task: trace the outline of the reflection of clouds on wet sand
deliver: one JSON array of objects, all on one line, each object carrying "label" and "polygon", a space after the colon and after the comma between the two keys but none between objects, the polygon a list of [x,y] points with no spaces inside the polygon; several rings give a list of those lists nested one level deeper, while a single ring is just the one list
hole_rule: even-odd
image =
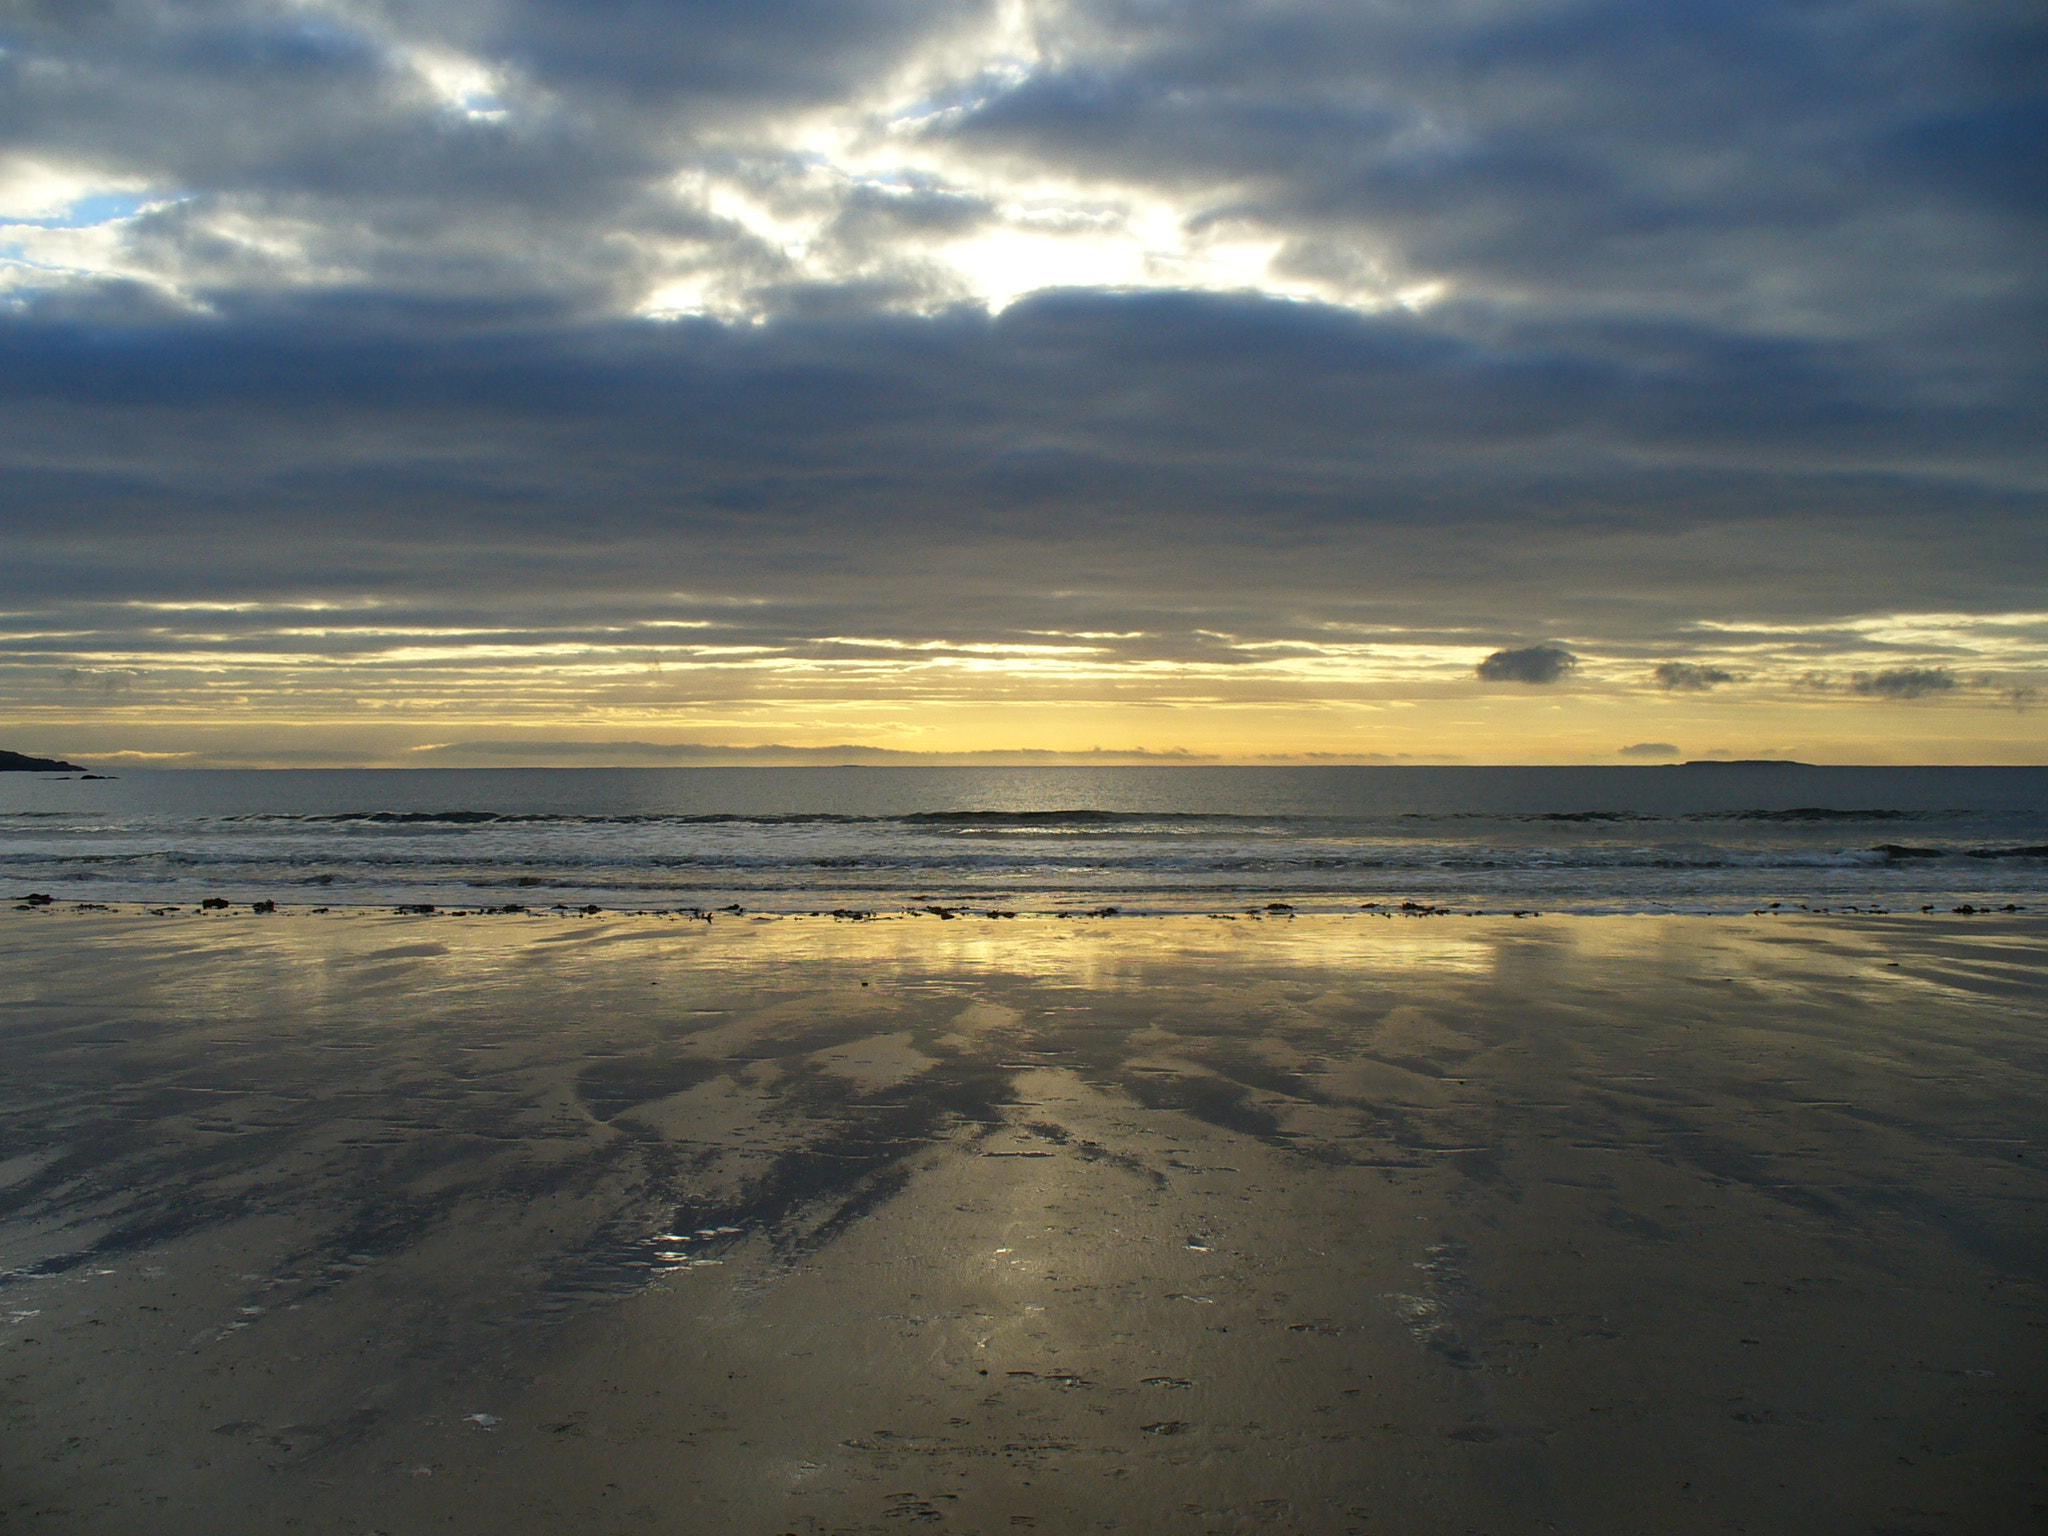
[{"label": "reflection of clouds on wet sand", "polygon": [[[442,1464],[490,1482],[481,1447],[516,1433],[584,1444],[598,1370],[663,1424],[661,1370],[736,1384],[691,1398],[761,1447],[712,1480],[762,1522],[787,1518],[759,1489],[862,1520],[865,1478],[946,1466],[964,1485],[905,1494],[954,1519],[1023,1469],[1094,1491],[1031,1506],[1050,1521],[1181,1466],[1203,1508],[1258,1506],[1238,1468],[1280,1454],[1308,1459],[1296,1497],[1347,1508],[1360,1477],[1419,1510],[1444,1455],[1494,1457],[1460,1506],[1476,1519],[1583,1456],[1636,1455],[1634,1435],[1678,1436],[1658,1475],[1750,1413],[1810,1426],[1772,1457],[1839,1443],[1857,1394],[1892,1402],[1905,1439],[1937,1419],[1976,1426],[1975,1478],[1993,1490],[2002,1431],[1960,1401],[1906,1406],[1892,1354],[1963,1361],[2011,1350],[2012,1317],[2041,1316],[2038,1238],[2009,1213],[2038,1192],[2038,928],[1669,920],[1016,923],[665,923],[651,919],[140,919],[94,916],[25,919],[4,935],[8,1075],[5,1250],[15,1330],[168,1315],[202,1353],[185,1367],[123,1332],[151,1369],[130,1419],[141,1427],[225,1349],[257,1379],[278,1351],[331,1361],[294,1384],[292,1406],[243,1388],[233,1454],[342,1472],[390,1451],[394,1405],[468,1428]],[[1897,1343],[1859,1369],[1822,1353],[1875,1335]],[[618,1477],[652,1476],[614,1425]],[[489,1377],[495,1401],[453,1403]]]},{"label": "reflection of clouds on wet sand", "polygon": [[[38,1042],[85,1069],[69,1084],[75,1144],[13,1158],[20,1201],[36,1205],[51,1234],[92,1221],[90,1244],[40,1255],[47,1268],[234,1218],[292,1161],[291,1187],[302,1211],[353,1203],[352,1246],[392,1240],[507,1185],[576,1187],[585,1197],[618,1180],[610,1227],[639,1220],[656,1241],[678,1211],[743,1216],[745,1228],[807,1247],[876,1198],[918,1148],[982,1139],[1011,1120],[1029,1074],[1056,1068],[1147,1113],[1176,1113],[1328,1164],[1419,1167],[1488,1152],[1501,1127],[1477,1084],[1511,1071],[1547,1033],[1573,1054],[1539,1064],[1569,1096],[1520,1106],[1584,1133],[1598,1120],[1612,1136],[1667,1136],[1670,1103],[1709,1109],[1709,1080],[1617,1074],[1591,1059],[1614,1050],[1613,1020],[1587,1014],[1613,989],[1678,988],[1676,1013],[1715,1012],[1714,984],[1791,1003],[1815,988],[1938,988],[1922,968],[1871,978],[1838,949],[1699,923],[1554,923],[1542,929],[1303,920],[1232,932],[1210,925],[1024,925],[958,940],[927,925],[778,925],[710,933],[662,922],[440,924],[437,938],[394,943],[388,921],[350,919],[281,929],[191,932],[74,927],[68,937],[109,950],[106,1004],[150,1017],[145,1028],[97,1020]],[[85,1064],[124,1049],[155,1075],[130,1076],[115,1094]],[[1980,941],[1942,962],[1954,967],[2010,959]],[[1690,1141],[1739,1136],[1740,1123],[1687,1126]],[[1668,1054],[1680,1035],[1660,1035],[1621,1046]],[[1721,1027],[1786,1029],[1786,1021],[1736,1018]],[[1859,1055],[1881,1069],[1887,1047],[1873,1040]]]}]

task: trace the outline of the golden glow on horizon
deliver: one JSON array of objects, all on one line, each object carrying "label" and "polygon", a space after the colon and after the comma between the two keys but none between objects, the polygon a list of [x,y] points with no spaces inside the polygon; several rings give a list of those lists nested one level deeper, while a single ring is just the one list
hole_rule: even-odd
[{"label": "golden glow on horizon", "polygon": [[[409,625],[394,605],[323,605],[332,622],[305,624],[303,603],[147,605],[154,623],[89,623],[90,613],[18,614],[0,624],[0,696],[17,733],[70,755],[145,754],[128,760],[407,762],[462,742],[625,743],[623,761],[658,761],[641,743],[877,749],[938,755],[1015,750],[1181,754],[1200,760],[1622,761],[1723,754],[1842,761],[2048,761],[2029,679],[2048,679],[2048,615],[1896,614],[1797,627],[1702,621],[1692,631],[1715,638],[1687,659],[1736,679],[1705,690],[1659,687],[1653,656],[1612,654],[1566,636],[1582,663],[1557,686],[1486,685],[1473,672],[1489,645],[1389,626],[1306,624],[1308,635],[1035,628],[1010,638],[834,634],[796,639],[713,619],[643,615],[515,628],[434,617]],[[1939,673],[1925,693],[1886,696],[1870,683],[1891,668]]]}]

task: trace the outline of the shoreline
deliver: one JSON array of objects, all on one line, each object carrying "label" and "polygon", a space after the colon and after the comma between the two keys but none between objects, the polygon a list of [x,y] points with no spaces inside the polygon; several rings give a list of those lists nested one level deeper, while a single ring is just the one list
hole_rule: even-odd
[{"label": "shoreline", "polygon": [[2034,1424],[2048,1405],[2047,915],[1207,921],[680,920],[621,915],[446,921],[370,909],[265,921],[217,914],[42,910],[0,928],[0,1402],[0,1524],[29,1536],[234,1536],[595,1531],[1078,1530],[1104,1524],[1169,1533],[1584,1529],[2019,1532],[2048,1504]]},{"label": "shoreline", "polygon": [[1569,769],[1225,771],[1191,777],[1177,769],[915,769],[882,774],[716,769],[621,776],[601,770],[173,774],[100,785],[24,786],[6,797],[8,893],[42,892],[65,902],[187,907],[206,897],[293,907],[433,905],[449,910],[560,903],[610,911],[891,912],[906,908],[1238,915],[1277,901],[1308,915],[1413,904],[1456,912],[1735,915],[1802,904],[1812,911],[2048,907],[2048,836],[2040,771],[1741,767],[1681,776],[1619,766]]},{"label": "shoreline", "polygon": [[1667,907],[1578,909],[1567,906],[1479,908],[1408,900],[1323,906],[1309,900],[1257,902],[1228,911],[1221,907],[1152,909],[1128,901],[1099,905],[1068,903],[1040,906],[974,900],[889,902],[865,907],[763,909],[734,902],[716,907],[611,905],[587,902],[441,904],[424,902],[289,903],[278,898],[218,897],[158,903],[133,900],[94,902],[32,892],[0,904],[16,913],[170,917],[348,917],[370,915],[453,918],[506,917],[595,917],[694,921],[901,921],[905,920],[1066,921],[1150,920],[1265,921],[1446,918],[1523,920],[1550,917],[1588,920],[1689,918],[1711,921],[1734,921],[1764,917],[2048,916],[2048,906],[2010,902],[1883,906],[1874,902],[1825,905],[1780,901],[1723,910],[1690,910]]}]

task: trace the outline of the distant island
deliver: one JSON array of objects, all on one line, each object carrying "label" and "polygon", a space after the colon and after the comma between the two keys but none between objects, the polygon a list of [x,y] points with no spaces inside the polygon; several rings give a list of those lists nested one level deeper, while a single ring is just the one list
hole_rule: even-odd
[{"label": "distant island", "polygon": [[86,772],[81,766],[61,760],[37,757],[0,749],[0,772],[16,771],[21,772]]},{"label": "distant island", "polygon": [[1793,760],[1773,759],[1707,759],[1703,760],[1688,760],[1679,765],[1688,768],[1711,767],[1732,767],[1785,766],[1810,767],[1814,765]]}]

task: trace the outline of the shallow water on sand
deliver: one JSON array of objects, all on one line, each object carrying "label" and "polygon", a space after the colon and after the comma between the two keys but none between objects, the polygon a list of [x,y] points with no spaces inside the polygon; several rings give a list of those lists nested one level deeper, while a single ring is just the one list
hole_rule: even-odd
[{"label": "shallow water on sand", "polygon": [[879,922],[325,916],[145,918],[36,913],[1,923],[0,1364],[10,1421],[0,1458],[6,1528],[37,1532],[447,1531],[1292,1530],[2024,1531],[2040,1521],[2048,1079],[2040,924],[2013,919],[1678,919]]}]

